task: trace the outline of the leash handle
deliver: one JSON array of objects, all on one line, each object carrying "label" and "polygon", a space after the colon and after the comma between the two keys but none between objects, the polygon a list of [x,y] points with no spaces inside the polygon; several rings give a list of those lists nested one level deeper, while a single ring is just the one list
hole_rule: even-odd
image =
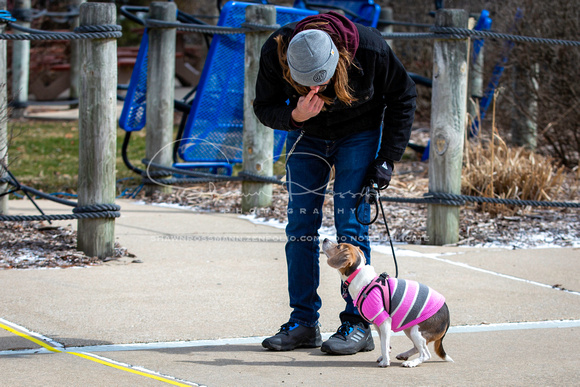
[{"label": "leash handle", "polygon": [[[357,221],[362,225],[367,226],[373,223],[377,220],[379,212],[378,205],[378,199],[379,197],[376,183],[371,181],[372,186],[368,186],[364,187],[358,200],[356,204],[355,215]],[[367,204],[375,204],[375,216],[367,223],[360,219],[359,214],[359,210],[361,206],[363,198]]]}]

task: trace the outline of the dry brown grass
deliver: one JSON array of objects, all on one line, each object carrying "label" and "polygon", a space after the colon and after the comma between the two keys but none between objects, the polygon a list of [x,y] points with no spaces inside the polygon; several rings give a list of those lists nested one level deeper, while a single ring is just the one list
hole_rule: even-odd
[{"label": "dry brown grass", "polygon": [[[556,167],[557,163],[554,159],[539,154],[521,147],[509,146],[499,135],[495,123],[495,97],[492,126],[492,132],[487,139],[483,136],[471,141],[466,141],[464,156],[464,166],[462,176],[462,194],[494,198],[546,201],[555,201],[564,196],[568,199],[573,199],[577,194],[579,179],[579,171],[572,175],[564,166]],[[512,212],[516,209],[511,206],[507,206],[491,204],[482,206],[484,210],[494,213]],[[568,195],[565,195],[564,187],[571,184],[577,188],[568,189]]]},{"label": "dry brown grass", "polygon": [[560,191],[566,175],[564,166],[556,168],[552,159],[532,152],[520,147],[510,147],[496,134],[495,141],[479,141],[475,143],[471,142],[468,146],[462,180],[462,191],[466,194],[500,198],[509,198],[525,200],[554,200]]}]

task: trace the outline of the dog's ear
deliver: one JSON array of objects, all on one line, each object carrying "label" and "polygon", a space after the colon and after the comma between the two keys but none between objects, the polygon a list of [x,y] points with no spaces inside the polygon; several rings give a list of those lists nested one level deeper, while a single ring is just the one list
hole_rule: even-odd
[{"label": "dog's ear", "polygon": [[327,259],[328,264],[332,267],[336,269],[341,269],[349,267],[358,267],[361,262],[362,251],[358,248],[354,246],[346,244],[342,244],[337,248],[338,252],[332,257]]},{"label": "dog's ear", "polygon": [[327,261],[328,265],[332,267],[332,268],[339,269],[343,268],[349,265],[351,260],[351,257],[349,253],[348,249],[339,249],[338,253],[333,256],[328,258]]},{"label": "dog's ear", "polygon": [[[350,262],[349,268],[345,270],[344,275],[348,277],[349,276],[360,266],[362,262],[365,258],[363,253],[361,249],[353,246],[352,248]],[[356,253],[357,254],[352,254],[352,253]]]}]

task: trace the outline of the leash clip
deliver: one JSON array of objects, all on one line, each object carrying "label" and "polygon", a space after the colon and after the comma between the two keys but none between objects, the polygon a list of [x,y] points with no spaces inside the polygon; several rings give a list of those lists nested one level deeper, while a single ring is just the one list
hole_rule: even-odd
[{"label": "leash clip", "polygon": [[379,195],[378,190],[378,185],[371,180],[371,185],[364,188],[363,190],[363,194],[365,198],[365,203],[369,204],[373,204],[377,203]]}]

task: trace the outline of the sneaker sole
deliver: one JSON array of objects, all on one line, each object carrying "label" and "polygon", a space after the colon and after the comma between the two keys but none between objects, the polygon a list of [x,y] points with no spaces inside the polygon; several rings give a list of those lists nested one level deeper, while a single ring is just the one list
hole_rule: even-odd
[{"label": "sneaker sole", "polygon": [[330,348],[323,346],[321,347],[321,351],[328,354],[333,355],[353,355],[359,352],[366,352],[373,351],[375,348],[374,342],[370,345],[368,345],[359,350],[355,351],[347,350],[331,350]]},{"label": "sneaker sole", "polygon": [[309,343],[309,342],[296,345],[285,345],[287,346],[277,345],[266,341],[262,342],[262,346],[267,349],[271,350],[280,351],[290,351],[299,348],[316,348],[321,347],[322,343],[320,338],[320,343],[317,342],[313,343]]}]

